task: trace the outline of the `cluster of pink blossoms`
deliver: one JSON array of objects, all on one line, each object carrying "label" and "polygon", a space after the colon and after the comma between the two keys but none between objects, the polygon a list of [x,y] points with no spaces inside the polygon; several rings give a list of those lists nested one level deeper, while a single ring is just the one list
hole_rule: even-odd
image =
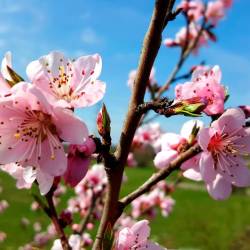
[{"label": "cluster of pink blossoms", "polygon": [[[188,45],[188,47],[194,44],[193,53],[197,53],[199,48],[207,44],[209,40],[215,41],[217,37],[213,34],[212,29],[217,25],[219,21],[225,17],[226,10],[232,6],[232,0],[211,0],[206,4],[201,0],[192,0],[190,1],[186,0],[182,0],[179,6],[185,14],[188,20],[189,25],[180,29],[176,36],[174,40],[169,38],[165,39],[164,44],[169,47],[178,46],[184,48]],[[207,26],[203,27],[202,28],[201,19],[204,18]],[[188,39],[188,44],[186,43]]]},{"label": "cluster of pink blossoms", "polygon": [[[89,148],[88,135],[88,130],[86,126],[73,112],[74,108],[85,107],[92,105],[99,101],[103,96],[105,92],[105,84],[97,79],[101,73],[102,62],[99,55],[83,56],[74,61],[65,58],[63,54],[58,52],[51,52],[50,54],[30,63],[27,67],[27,76],[32,83],[21,81],[17,83],[8,70],[11,68],[11,57],[8,52],[2,63],[2,68],[0,78],[1,89],[0,108],[0,160],[1,168],[15,177],[18,181],[18,187],[30,187],[31,183],[37,180],[41,193],[46,194],[50,189],[56,176],[61,176],[65,174],[66,179],[72,186],[79,182],[78,170],[75,166],[77,159],[73,160],[70,153],[68,161],[64,148],[64,143],[79,145],[86,143]],[[75,149],[74,154],[79,161],[79,157],[85,161],[82,165],[86,166],[89,161],[84,159],[83,154],[78,154]],[[85,155],[88,159],[93,150],[93,145]],[[9,83],[15,84],[12,88]],[[81,148],[79,151],[86,150]]]},{"label": "cluster of pink blossoms", "polygon": [[[136,76],[137,71],[135,70],[131,70],[128,77],[129,77],[127,81],[127,85],[132,89],[132,87],[133,87]],[[153,67],[150,74],[149,78],[149,82],[147,83],[151,86],[154,86],[156,83],[155,75],[155,71],[156,71],[154,67]]]},{"label": "cluster of pink blossoms", "polygon": [[146,220],[142,220],[135,223],[135,224],[130,227],[126,227],[119,231],[115,240],[115,245],[114,249],[117,250],[123,250],[136,249],[140,250],[144,249],[155,250],[159,250],[164,249],[157,244],[148,240],[148,239],[150,235],[150,227],[148,226],[149,222]]},{"label": "cluster of pink blossoms", "polygon": [[166,217],[171,213],[175,204],[175,201],[167,194],[170,192],[171,188],[167,186],[166,182],[164,181],[160,181],[148,194],[144,194],[132,202],[132,210],[131,214],[133,218],[137,218],[143,215],[147,215],[151,218],[155,218],[157,211],[157,207],[159,207],[163,216]]},{"label": "cluster of pink blossoms", "polygon": [[128,156],[127,163],[128,166],[136,166],[137,164],[137,155],[143,154],[147,151],[149,151],[158,152],[160,148],[160,139],[163,132],[161,128],[159,123],[149,123],[139,127],[136,131],[135,135],[132,142],[131,151]]},{"label": "cluster of pink blossoms", "polygon": [[[202,128],[201,125],[197,138],[198,138],[198,142],[202,149],[202,153],[201,153],[182,164],[181,168],[184,172],[184,176],[190,179],[198,181],[203,180],[206,184],[207,189],[210,195],[215,199],[225,199],[229,197],[232,191],[232,186],[241,187],[245,187],[250,186],[250,171],[247,166],[244,156],[250,154],[250,129],[245,127],[245,115],[242,110],[238,108],[226,110],[217,120],[213,122],[209,128]],[[167,134],[163,136],[162,145],[162,150],[156,156],[154,161],[156,166],[162,168],[167,167],[169,163],[178,156],[178,149],[182,148],[187,142],[185,137],[176,135]]]},{"label": "cluster of pink blossoms", "polygon": [[224,110],[224,104],[226,97],[226,89],[221,83],[222,74],[219,66],[216,65],[212,68],[203,67],[203,68],[200,67],[194,70],[191,81],[181,84],[176,85],[175,90],[176,100],[183,100],[197,97],[205,99],[207,103],[207,105],[204,111],[207,115],[213,115],[222,114]]}]

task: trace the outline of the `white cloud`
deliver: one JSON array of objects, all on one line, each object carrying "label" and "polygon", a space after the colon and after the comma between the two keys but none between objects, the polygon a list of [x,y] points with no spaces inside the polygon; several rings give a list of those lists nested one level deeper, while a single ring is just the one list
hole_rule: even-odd
[{"label": "white cloud", "polygon": [[81,39],[84,43],[89,44],[99,44],[102,40],[102,38],[97,35],[97,33],[91,28],[89,27],[84,29],[81,35]]}]

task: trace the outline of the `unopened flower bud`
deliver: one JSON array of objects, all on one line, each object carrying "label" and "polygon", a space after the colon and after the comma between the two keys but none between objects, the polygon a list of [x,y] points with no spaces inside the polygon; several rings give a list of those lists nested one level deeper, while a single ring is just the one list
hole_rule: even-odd
[{"label": "unopened flower bud", "polygon": [[3,76],[10,86],[12,86],[24,80],[21,76],[14,71],[12,67],[11,57],[11,53],[9,52],[8,51],[5,55],[4,59],[3,59],[1,68],[1,72]]},{"label": "unopened flower bud", "polygon": [[100,111],[97,116],[97,126],[98,132],[103,138],[107,138],[110,135],[111,127],[110,125],[111,123],[110,117],[107,111],[105,104],[104,103]]},{"label": "unopened flower bud", "polygon": [[195,98],[191,98],[179,101],[175,103],[170,107],[171,113],[170,115],[182,114],[186,116],[191,116],[193,117],[200,116],[201,112],[205,109],[208,103],[207,99],[202,97],[193,97]]}]

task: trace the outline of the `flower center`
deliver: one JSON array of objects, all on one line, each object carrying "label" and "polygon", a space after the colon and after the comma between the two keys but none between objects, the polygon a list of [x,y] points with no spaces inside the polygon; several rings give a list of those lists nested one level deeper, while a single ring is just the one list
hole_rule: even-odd
[{"label": "flower center", "polygon": [[[14,136],[18,141],[8,149],[10,150],[17,146],[20,142],[27,143],[22,159],[25,158],[25,163],[35,155],[37,160],[41,160],[42,154],[42,144],[47,138],[51,155],[50,157],[53,161],[55,158],[55,150],[59,149],[61,148],[61,144],[57,135],[56,127],[53,123],[50,115],[36,110],[30,110],[27,106],[24,115],[26,116],[21,118],[21,122],[17,126]],[[20,118],[12,118],[17,120]]]},{"label": "flower center", "polygon": [[207,148],[211,153],[214,161],[214,168],[215,170],[219,168],[223,173],[227,173],[229,176],[234,177],[234,176],[231,172],[230,168],[235,167],[233,166],[238,167],[239,165],[237,158],[237,156],[241,156],[244,153],[243,150],[244,145],[240,144],[237,140],[240,138],[244,137],[244,135],[241,135],[242,128],[240,128],[236,130],[229,134],[225,132],[223,132],[225,128],[228,125],[225,125],[224,128],[221,133],[216,132],[211,138]]}]

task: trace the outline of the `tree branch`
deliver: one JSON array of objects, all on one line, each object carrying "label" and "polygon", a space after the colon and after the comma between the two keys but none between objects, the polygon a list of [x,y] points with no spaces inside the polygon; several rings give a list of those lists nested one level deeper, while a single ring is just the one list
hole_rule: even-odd
[{"label": "tree branch", "polygon": [[177,75],[184,63],[189,56],[197,45],[203,32],[205,29],[207,21],[205,16],[204,15],[203,19],[200,30],[199,30],[196,38],[192,44],[190,44],[188,40],[189,28],[188,29],[189,25],[188,17],[185,14],[185,16],[187,23],[187,27],[186,43],[184,47],[182,48],[180,56],[178,61],[165,84],[160,88],[157,95],[157,99],[159,99],[164,92],[168,89],[170,85],[174,82]]},{"label": "tree branch", "polygon": [[119,205],[118,201],[124,168],[135,132],[142,115],[136,112],[136,108],[143,103],[148,80],[153,65],[162,41],[162,32],[168,21],[166,20],[168,15],[172,10],[175,0],[156,0],[154,10],[149,27],[144,39],[143,46],[140,58],[136,77],[133,89],[128,112],[124,124],[117,149],[115,154],[117,161],[117,163],[111,166],[106,165],[105,167],[107,171],[108,181],[108,190],[103,214],[94,245],[93,250],[100,250],[102,247],[102,243],[105,232],[108,225],[113,226],[119,216]]},{"label": "tree branch", "polygon": [[195,145],[179,155],[176,159],[171,162],[167,168],[165,168],[154,174],[141,186],[137,189],[125,197],[120,200],[120,205],[122,209],[122,210],[134,200],[143,194],[147,192],[156,184],[160,181],[165,179],[167,177],[174,171],[180,168],[181,164],[185,161],[196,155],[201,152],[201,149],[199,145]]},{"label": "tree branch", "polygon": [[47,212],[45,211],[47,214],[51,219],[55,227],[57,233],[61,241],[61,243],[63,250],[71,250],[71,248],[68,242],[68,240],[61,225],[60,224],[56,210],[54,205],[53,198],[54,189],[52,188],[45,196],[46,199],[48,204],[48,210]]}]

